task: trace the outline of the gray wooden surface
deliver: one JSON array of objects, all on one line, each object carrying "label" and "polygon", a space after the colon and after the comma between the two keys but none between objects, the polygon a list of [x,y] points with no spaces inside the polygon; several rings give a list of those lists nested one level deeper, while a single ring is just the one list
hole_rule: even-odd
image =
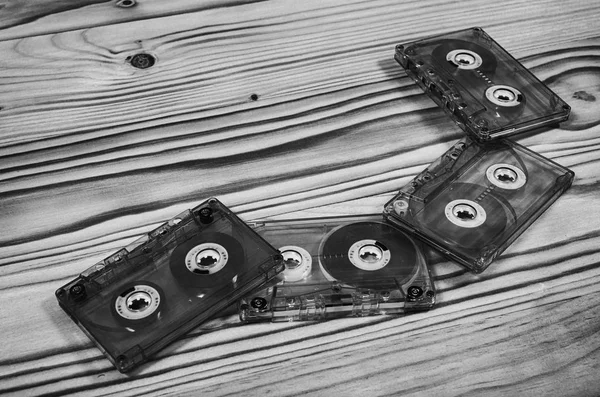
[{"label": "gray wooden surface", "polygon": [[[600,133],[600,4],[592,1],[420,2],[370,1],[239,1],[141,0],[129,8],[98,0],[73,2],[41,1],[33,3],[4,0],[0,20],[0,362],[0,393],[8,395],[327,395],[599,395],[600,267]],[[404,316],[337,320],[320,324],[304,323],[241,325],[231,310],[170,346],[132,375],[120,375],[58,306],[52,292],[91,265],[182,210],[215,195],[245,220],[379,212],[394,192],[462,136],[461,132],[405,74],[393,59],[394,44],[470,26],[481,26],[573,107],[572,117],[559,127],[520,136],[515,140],[576,171],[575,184],[482,275],[473,275],[451,262],[440,261],[431,265],[438,291],[438,305],[431,312]],[[156,65],[144,70],[132,68],[125,59],[141,51],[157,56]]]}]

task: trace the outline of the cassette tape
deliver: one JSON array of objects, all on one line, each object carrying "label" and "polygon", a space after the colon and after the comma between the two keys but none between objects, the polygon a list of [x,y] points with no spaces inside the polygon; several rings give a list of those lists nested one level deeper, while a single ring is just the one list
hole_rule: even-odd
[{"label": "cassette tape", "polygon": [[274,321],[319,320],[347,316],[363,316],[429,310],[435,303],[435,292],[428,269],[422,245],[394,226],[384,222],[382,214],[339,218],[326,218],[271,222],[257,225],[257,232],[279,249],[283,256],[286,269],[276,277],[277,283],[246,297],[240,301],[240,318],[243,322]]},{"label": "cassette tape", "polygon": [[483,271],[501,253],[571,185],[574,175],[572,171],[518,144],[506,139],[481,144],[468,136],[459,141],[444,154],[399,191],[397,195],[385,205],[384,216],[392,223],[410,232],[476,273]]},{"label": "cassette tape", "polygon": [[192,209],[184,212],[84,272],[77,278],[56,291],[56,296],[60,305],[103,352],[120,372],[126,372],[148,360],[150,356],[251,291],[262,286],[285,268],[280,253],[216,199],[212,198]]},{"label": "cassette tape", "polygon": [[395,59],[405,69],[407,74],[465,131],[481,141],[485,141],[526,131],[534,128],[567,120],[570,113],[570,107],[515,59],[479,27],[433,37],[396,47]]}]

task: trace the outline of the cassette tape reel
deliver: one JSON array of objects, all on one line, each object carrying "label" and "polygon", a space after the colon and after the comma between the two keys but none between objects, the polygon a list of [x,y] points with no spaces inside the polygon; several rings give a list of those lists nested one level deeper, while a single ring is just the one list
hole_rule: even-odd
[{"label": "cassette tape reel", "polygon": [[151,355],[253,290],[262,286],[284,269],[280,253],[264,240],[214,197],[190,210],[186,211],[87,270],[74,280],[55,292],[60,305],[105,354],[120,372],[126,372],[146,361]]},{"label": "cassette tape reel", "polygon": [[409,231],[455,260],[477,273],[487,268],[496,256],[500,254],[571,185],[574,176],[573,172],[524,147],[506,139],[481,144],[469,137],[461,140],[408,184],[385,206],[384,215],[389,221],[403,229]]},{"label": "cassette tape reel", "polygon": [[442,108],[447,112],[460,127],[480,141],[486,141],[566,120],[570,113],[570,107],[508,53],[480,28],[474,28],[396,46],[395,58],[417,84]]},{"label": "cassette tape reel", "polygon": [[269,321],[321,320],[336,317],[399,313],[431,309],[435,301],[435,292],[426,263],[426,257],[420,244],[392,225],[383,222],[382,216],[370,216],[366,215],[343,218],[326,218],[306,220],[268,222],[258,226],[256,230],[269,242],[280,249],[286,268],[276,279],[278,283],[240,300],[240,319],[245,322]]}]

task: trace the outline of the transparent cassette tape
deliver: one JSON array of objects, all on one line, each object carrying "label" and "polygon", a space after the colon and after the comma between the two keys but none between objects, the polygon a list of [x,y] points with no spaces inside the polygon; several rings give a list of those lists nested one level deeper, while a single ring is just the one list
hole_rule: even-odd
[{"label": "transparent cassette tape", "polygon": [[257,232],[281,251],[287,269],[276,277],[276,284],[247,296],[240,301],[240,318],[243,322],[274,321],[319,320],[348,316],[363,316],[429,310],[435,303],[435,292],[426,262],[427,257],[421,244],[394,226],[386,223],[381,215],[351,216],[353,217],[322,218],[267,222],[255,225]]},{"label": "transparent cassette tape", "polygon": [[472,28],[396,46],[395,60],[405,69],[407,74],[464,130],[480,141],[485,141],[526,131],[567,120],[570,113],[570,107],[480,28]]},{"label": "transparent cassette tape", "polygon": [[278,251],[270,245],[216,199],[212,198],[192,209],[185,211],[138,240],[85,271],[77,278],[56,291],[56,296],[61,307],[98,346],[119,371],[126,372],[148,360],[150,356],[253,290],[262,286],[284,269],[282,258]]},{"label": "transparent cassette tape", "polygon": [[385,205],[384,214],[388,221],[418,237],[476,273],[483,271],[501,253],[565,191],[570,187],[574,177],[574,172],[518,144],[506,139],[481,144],[469,137],[465,137],[400,190],[398,194]]}]

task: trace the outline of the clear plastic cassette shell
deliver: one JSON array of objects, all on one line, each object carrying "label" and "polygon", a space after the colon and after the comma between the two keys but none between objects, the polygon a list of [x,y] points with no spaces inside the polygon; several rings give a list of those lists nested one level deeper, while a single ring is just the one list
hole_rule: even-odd
[{"label": "clear plastic cassette shell", "polygon": [[83,272],[79,277],[57,290],[56,295],[60,305],[103,352],[119,371],[126,372],[148,360],[153,354],[253,290],[262,286],[284,269],[281,254],[216,199],[212,198],[192,209],[185,211],[136,241]]},{"label": "clear plastic cassette shell", "polygon": [[385,205],[384,214],[388,221],[413,234],[476,273],[481,272],[542,214],[572,183],[574,176],[572,171],[508,139],[503,139],[482,144],[468,136],[459,141],[444,154],[399,191],[397,195]]},{"label": "clear plastic cassette shell", "polygon": [[269,287],[247,296],[240,301],[240,318],[243,322],[319,320],[350,316],[362,316],[400,313],[429,310],[435,303],[435,291],[427,265],[427,255],[422,244],[394,226],[385,222],[381,214],[345,217],[321,218],[255,223],[256,231],[282,252],[286,269],[271,282]]},{"label": "clear plastic cassette shell", "polygon": [[527,131],[539,127],[558,123],[568,119],[570,112],[569,106],[522,65],[480,28],[472,28],[396,46],[395,60],[405,69],[407,74],[465,131],[481,141],[486,141]]}]

